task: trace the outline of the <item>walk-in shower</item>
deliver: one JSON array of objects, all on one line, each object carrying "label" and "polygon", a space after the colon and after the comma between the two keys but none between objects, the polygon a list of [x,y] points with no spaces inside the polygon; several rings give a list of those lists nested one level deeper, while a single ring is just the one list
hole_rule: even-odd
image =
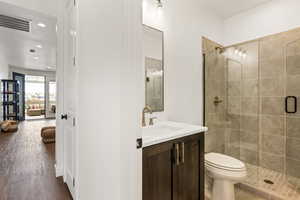
[{"label": "walk-in shower", "polygon": [[224,48],[208,39],[203,39],[203,50],[205,58],[204,68],[205,72],[205,122],[209,129],[206,139],[206,152],[220,152],[237,158],[246,163],[248,170],[248,178],[239,186],[258,192],[263,195],[272,196],[285,200],[300,199],[300,97],[300,28],[290,31],[239,44]]}]

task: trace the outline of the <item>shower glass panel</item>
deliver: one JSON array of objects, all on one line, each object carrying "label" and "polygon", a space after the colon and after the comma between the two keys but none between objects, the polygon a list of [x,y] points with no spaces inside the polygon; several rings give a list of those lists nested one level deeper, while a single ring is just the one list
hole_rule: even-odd
[{"label": "shower glass panel", "polygon": [[[289,179],[295,180],[295,178],[300,178],[300,109],[300,63],[300,35],[299,39],[289,42],[286,46],[286,97],[289,97],[287,102],[286,109],[289,113],[286,113],[286,155],[285,159],[286,167],[286,173]],[[299,185],[299,179],[298,182]]]},{"label": "shower glass panel", "polygon": [[215,152],[224,153],[225,149],[225,137],[224,130],[226,127],[226,114],[225,110],[226,106],[226,88],[225,57],[215,48],[220,46],[211,41],[207,40],[203,40],[203,44],[205,65],[205,103],[205,123],[209,128],[208,134],[206,136],[206,152],[214,151]]},{"label": "shower glass panel", "polygon": [[[227,78],[227,99],[226,113],[228,125],[225,135],[227,139],[225,145],[226,149],[225,153],[236,158],[241,160],[246,164],[248,172],[248,178],[244,181],[248,184],[254,185],[258,184],[259,170],[258,171],[259,161],[259,99],[259,69],[258,58],[259,46],[258,42],[253,42],[251,43],[247,43],[228,48],[223,53],[226,58]],[[235,138],[235,142],[232,142],[232,137]]]},{"label": "shower glass panel", "polygon": [[205,124],[210,128],[206,139],[206,152],[220,152],[242,160],[247,165],[248,177],[239,187],[249,187],[263,193],[267,193],[272,196],[287,200],[300,199],[300,80],[300,29],[293,30],[225,48],[207,39],[203,40],[205,80]]}]

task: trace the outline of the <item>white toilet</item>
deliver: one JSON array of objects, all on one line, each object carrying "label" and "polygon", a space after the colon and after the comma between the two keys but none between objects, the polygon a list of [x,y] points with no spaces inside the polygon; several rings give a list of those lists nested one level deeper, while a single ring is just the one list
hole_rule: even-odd
[{"label": "white toilet", "polygon": [[245,179],[247,175],[247,171],[244,163],[241,161],[229,156],[223,154],[215,153],[207,153],[205,156],[205,167],[209,177],[213,178],[213,185],[212,200],[235,200],[234,184],[238,183]]}]

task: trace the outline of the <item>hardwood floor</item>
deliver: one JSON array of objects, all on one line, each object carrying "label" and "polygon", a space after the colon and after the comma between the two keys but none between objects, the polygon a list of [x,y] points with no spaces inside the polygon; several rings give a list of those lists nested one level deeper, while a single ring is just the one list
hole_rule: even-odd
[{"label": "hardwood floor", "polygon": [[27,121],[20,123],[18,132],[14,133],[0,133],[0,200],[71,200],[71,197],[67,187],[63,182],[62,178],[57,179],[55,176],[54,162],[55,158],[55,143],[45,145],[41,140],[40,133],[40,129],[45,126],[53,125],[56,123],[52,120],[39,120],[37,121]]}]

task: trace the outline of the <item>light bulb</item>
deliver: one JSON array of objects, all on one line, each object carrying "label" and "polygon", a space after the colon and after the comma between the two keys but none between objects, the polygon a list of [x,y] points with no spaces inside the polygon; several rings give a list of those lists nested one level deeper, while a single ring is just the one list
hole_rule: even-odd
[{"label": "light bulb", "polygon": [[237,48],[234,52],[236,53],[234,54],[238,54],[239,52],[239,50]]},{"label": "light bulb", "polygon": [[37,25],[40,27],[45,28],[46,26],[46,24],[39,22]]}]

